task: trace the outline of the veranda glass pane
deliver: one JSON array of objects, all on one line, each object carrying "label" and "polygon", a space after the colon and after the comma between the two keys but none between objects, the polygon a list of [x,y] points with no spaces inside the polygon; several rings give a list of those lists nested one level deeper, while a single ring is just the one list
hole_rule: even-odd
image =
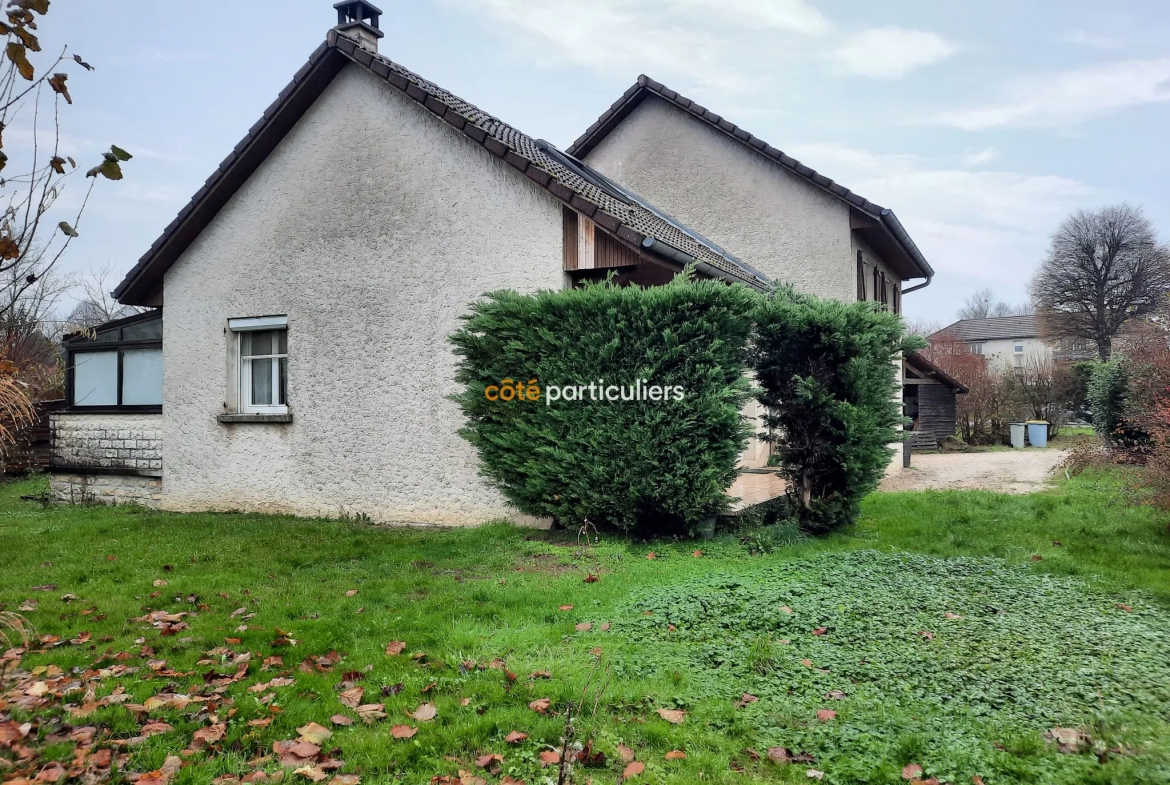
[{"label": "veranda glass pane", "polygon": [[273,404],[272,387],[272,359],[251,360],[251,405],[269,405]]},{"label": "veranda glass pane", "polygon": [[77,353],[73,355],[74,369],[74,406],[117,406],[117,351]]},{"label": "veranda glass pane", "polygon": [[126,350],[123,354],[123,382],[122,405],[162,405],[162,349],[144,349],[142,350]]},{"label": "veranda glass pane", "polygon": [[287,405],[286,395],[287,381],[287,359],[282,357],[279,361],[279,405]]}]

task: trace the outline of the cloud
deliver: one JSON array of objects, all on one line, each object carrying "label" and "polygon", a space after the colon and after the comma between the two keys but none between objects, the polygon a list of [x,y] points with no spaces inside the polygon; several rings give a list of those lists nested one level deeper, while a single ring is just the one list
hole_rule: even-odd
[{"label": "cloud", "polygon": [[1087,32],[1083,30],[1070,30],[1055,37],[1058,42],[1085,46],[1097,49],[1116,49],[1122,46],[1123,42],[1118,39]]},{"label": "cloud", "polygon": [[900,78],[916,68],[937,62],[955,53],[958,47],[932,32],[889,26],[864,31],[848,37],[833,56],[840,68],[847,73],[874,78]]},{"label": "cloud", "polygon": [[866,150],[828,143],[789,146],[788,153],[881,205],[894,209],[932,265],[941,273],[962,274],[1004,284],[1026,280],[1029,270],[1041,259],[1051,231],[1061,218],[1094,194],[1086,183],[1065,177],[1014,172],[936,168],[920,157],[901,154],[876,154]]},{"label": "cloud", "polygon": [[[783,55],[775,47],[776,35],[805,37],[821,35],[832,28],[828,20],[804,0],[594,0],[588,3],[574,3],[557,0],[446,0],[466,12],[485,16],[520,50],[538,64],[585,67],[600,73],[627,75],[639,72],[689,80],[691,85],[738,92],[757,85],[768,64],[758,62]],[[745,48],[756,50],[756,37],[768,34],[773,48],[756,52],[754,68],[744,64],[741,56]]]},{"label": "cloud", "polygon": [[963,161],[967,166],[976,166],[991,162],[1000,156],[997,149],[993,147],[988,147],[981,150],[970,152],[964,156]]},{"label": "cloud", "polygon": [[1016,85],[1005,101],[970,109],[946,112],[937,117],[937,122],[967,130],[983,130],[1000,127],[1058,127],[1079,122],[1134,106],[1170,100],[1170,58],[1118,61],[1026,80]]}]

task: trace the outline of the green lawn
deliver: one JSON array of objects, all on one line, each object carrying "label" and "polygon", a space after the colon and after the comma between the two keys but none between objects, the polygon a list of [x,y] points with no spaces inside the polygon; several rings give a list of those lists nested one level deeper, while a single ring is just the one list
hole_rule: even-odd
[{"label": "green lawn", "polygon": [[[391,531],[356,523],[245,515],[175,515],[128,508],[42,507],[18,498],[37,489],[31,481],[0,487],[0,611],[24,611],[45,641],[31,646],[0,687],[0,779],[42,772],[122,781],[164,767],[174,785],[281,770],[273,742],[316,739],[284,753],[305,767],[284,781],[335,777],[326,760],[370,783],[477,782],[557,782],[557,765],[540,766],[559,749],[568,705],[585,706],[571,724],[575,741],[605,758],[574,764],[573,783],[621,781],[623,750],[645,766],[629,783],[811,782],[818,771],[827,783],[901,783],[904,765],[950,783],[1127,783],[1170,781],[1170,517],[1135,502],[1127,474],[1077,476],[1049,492],[1019,498],[974,492],[874,494],[852,531],[813,541],[781,528],[726,535],[709,542],[638,544],[607,537],[585,553],[569,538],[497,525],[466,531]],[[1053,728],[1074,729],[1065,754],[1042,735]],[[434,719],[410,717],[423,704],[434,704]],[[391,640],[406,644],[400,654],[386,653]],[[333,731],[326,740],[309,722]],[[585,582],[599,564],[601,580]]]}]

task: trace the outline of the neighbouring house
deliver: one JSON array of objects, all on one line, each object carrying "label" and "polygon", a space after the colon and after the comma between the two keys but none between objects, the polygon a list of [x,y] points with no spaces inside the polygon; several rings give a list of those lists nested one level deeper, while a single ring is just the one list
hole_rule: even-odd
[{"label": "neighbouring house", "polygon": [[[506,287],[523,292],[571,286],[613,273],[622,284],[658,286],[692,263],[699,275],[764,289],[781,280],[825,296],[878,300],[899,311],[903,281],[934,275],[894,216],[691,104],[667,127],[663,148],[678,155],[661,163],[686,176],[683,188],[654,182],[652,151],[622,167],[624,138],[653,146],[634,108],[622,115],[639,137],[610,122],[585,151],[580,139],[568,152],[531,137],[377,53],[380,11],[366,1],[337,2],[339,24],[114,291],[120,303],[158,309],[67,340],[71,361],[69,409],[55,416],[58,498],[132,498],[169,510],[231,509],[329,516],[364,514],[383,522],[467,524],[518,516],[480,476],[475,452],[457,433],[462,417],[453,401],[455,360],[447,341],[470,303],[486,292]],[[157,393],[147,382],[145,349],[157,350],[163,371]],[[157,322],[162,343],[139,344],[128,327]],[[767,451],[757,442],[744,453],[744,466],[763,465]]]},{"label": "neighbouring house", "polygon": [[917,450],[927,450],[938,449],[948,438],[956,433],[957,419],[957,395],[965,394],[969,391],[967,387],[921,354],[914,352],[903,357],[903,396],[904,412],[911,421],[911,448]]},{"label": "neighbouring house", "polygon": [[1010,316],[960,320],[932,334],[929,339],[947,338],[964,342],[971,353],[985,358],[989,366],[1004,369],[1019,369],[1030,363],[1034,364],[1055,360],[1068,360],[1089,359],[1094,355],[1086,340],[1068,340],[1052,343],[1042,338],[1040,319],[1035,315]]}]

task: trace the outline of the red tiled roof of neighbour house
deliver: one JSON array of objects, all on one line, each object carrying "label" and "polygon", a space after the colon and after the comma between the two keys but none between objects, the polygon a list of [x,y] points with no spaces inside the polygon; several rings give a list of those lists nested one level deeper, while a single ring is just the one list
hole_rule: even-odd
[{"label": "red tiled roof of neighbour house", "polygon": [[921,276],[930,279],[935,273],[892,211],[868,200],[788,155],[742,128],[686,97],[643,74],[584,133],[567,148],[567,152],[575,157],[583,159],[647,98],[654,96],[662,99],[782,166],[803,179],[842,200],[861,213],[878,222],[903,251]]},{"label": "red tiled roof of neighbour house", "polygon": [[347,64],[354,63],[385,81],[513,167],[575,211],[592,219],[601,229],[643,254],[643,241],[651,237],[752,286],[767,287],[767,279],[752,268],[561,151],[522,132],[381,55],[367,51],[350,38],[332,31],[279,95],[116,288],[114,294],[121,303],[160,305],[162,276],[326,88]]}]

